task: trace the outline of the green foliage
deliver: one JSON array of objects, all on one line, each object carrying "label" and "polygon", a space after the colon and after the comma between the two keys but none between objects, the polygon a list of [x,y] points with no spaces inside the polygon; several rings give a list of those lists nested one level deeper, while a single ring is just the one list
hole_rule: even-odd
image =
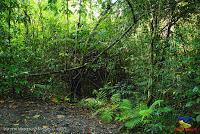
[{"label": "green foliage", "polygon": [[126,99],[123,99],[119,106],[120,109],[124,110],[128,110],[132,109],[132,105],[130,101]]},{"label": "green foliage", "polygon": [[114,103],[119,103],[121,101],[121,97],[120,94],[113,94],[111,98],[111,102]]},{"label": "green foliage", "polygon": [[163,129],[167,126],[165,126],[160,123],[155,123],[157,124],[149,124],[145,127],[144,132],[147,133],[153,134],[158,133],[160,133],[166,130]]},{"label": "green foliage", "polygon": [[158,105],[159,107],[162,101],[163,103],[163,100],[157,100],[149,107],[152,109],[153,109]]},{"label": "green foliage", "polygon": [[[97,93],[97,90],[95,93],[97,97],[97,98],[102,99],[106,99],[111,96],[115,94],[116,96],[117,98],[117,96],[121,98],[130,98],[134,97],[134,95],[135,91],[134,93],[135,88],[133,84],[129,84],[125,82],[120,82],[116,83],[113,87],[111,84],[112,83],[109,83],[105,85],[104,86],[104,87],[99,89]],[[115,97],[114,95],[113,97]]]},{"label": "green foliage", "polygon": [[125,102],[127,103],[122,102],[122,106],[120,107],[121,113],[120,118],[117,118],[117,119],[125,121],[125,127],[128,127],[126,128],[131,129],[137,126],[138,126],[150,123],[151,120],[152,122],[153,116],[153,112],[157,109],[154,107],[158,104],[160,104],[161,100],[158,100],[153,103],[149,108],[144,104],[142,104],[142,103],[135,107],[136,108],[131,108],[130,104],[131,103],[126,100]]},{"label": "green foliage", "polygon": [[172,111],[172,110],[169,106],[163,107],[162,104],[164,103],[163,100],[157,100],[149,107],[148,107],[143,103],[139,103],[138,105],[134,106],[132,102],[130,100],[126,99],[122,99],[120,98],[120,94],[113,94],[110,100],[112,101],[107,100],[107,103],[104,103],[104,105],[99,105],[99,100],[90,98],[85,100],[83,104],[90,107],[94,109],[95,108],[96,113],[95,111],[94,115],[98,115],[100,119],[101,119],[105,122],[110,122],[114,120],[119,121],[124,123],[124,128],[131,130],[138,127],[143,126],[145,127],[145,131],[148,132],[162,132],[165,126],[166,127],[162,122],[158,122],[156,121],[161,119],[159,118],[165,118],[166,117],[162,114],[168,113]]},{"label": "green foliage", "polygon": [[103,101],[92,98],[88,98],[88,99],[83,100],[79,103],[82,105],[93,109],[96,109],[103,105],[105,103]]},{"label": "green foliage", "polygon": [[100,113],[100,117],[103,121],[107,122],[111,122],[113,119],[114,111],[113,113],[112,109],[108,108],[104,109],[102,109],[97,112]]},{"label": "green foliage", "polygon": [[196,120],[199,124],[200,120],[200,114],[196,117]]},{"label": "green foliage", "polygon": [[125,127],[129,129],[131,129],[138,125],[140,125],[142,123],[141,118],[137,117],[134,117],[134,119],[131,119],[125,122]]}]

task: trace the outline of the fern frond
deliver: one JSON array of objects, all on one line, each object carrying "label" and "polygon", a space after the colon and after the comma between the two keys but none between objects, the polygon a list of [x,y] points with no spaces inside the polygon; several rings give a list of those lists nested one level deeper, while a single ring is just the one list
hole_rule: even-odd
[{"label": "fern frond", "polygon": [[97,99],[92,98],[88,98],[82,101],[82,105],[86,106],[90,108],[94,108],[95,109],[103,105],[104,103],[104,102]]},{"label": "fern frond", "polygon": [[113,118],[114,112],[110,109],[106,109],[100,113],[100,117],[103,121],[107,122],[111,122]]},{"label": "fern frond", "polygon": [[112,95],[111,99],[112,103],[119,103],[121,101],[121,97],[119,93],[117,94]]},{"label": "fern frond", "polygon": [[132,105],[130,101],[131,100],[124,99],[119,105],[119,109],[123,110],[121,111],[126,110],[131,110],[132,109]]},{"label": "fern frond", "polygon": [[142,122],[141,118],[139,117],[135,118],[134,118],[130,120],[125,123],[125,128],[126,126],[129,130],[130,129],[136,126],[137,125],[141,124]]},{"label": "fern frond", "polygon": [[142,120],[144,120],[145,117],[150,117],[153,111],[150,107],[149,109],[143,110],[142,110],[138,113],[142,116]]},{"label": "fern frond", "polygon": [[133,110],[123,110],[125,111],[121,111],[119,115],[118,113],[118,117],[117,115],[116,120],[121,121],[125,121],[130,119],[133,118],[137,117],[138,115],[136,112],[135,114]]},{"label": "fern frond", "polygon": [[156,105],[159,105],[160,107],[161,102],[165,101],[163,100],[157,100],[149,107],[153,109],[154,109]]}]

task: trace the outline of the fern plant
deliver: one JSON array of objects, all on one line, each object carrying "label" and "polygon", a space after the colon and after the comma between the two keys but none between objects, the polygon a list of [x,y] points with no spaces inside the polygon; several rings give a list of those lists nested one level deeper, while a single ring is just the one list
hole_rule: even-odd
[{"label": "fern plant", "polygon": [[108,123],[112,121],[114,117],[114,113],[113,108],[107,107],[106,108],[102,108],[97,110],[94,114],[95,115],[99,115],[100,119],[103,120],[103,121]]},{"label": "fern plant", "polygon": [[110,122],[115,118],[117,109],[118,109],[119,105],[119,104],[121,100],[120,98],[121,98],[120,94],[116,94],[112,95],[110,103],[107,103],[107,105],[103,105],[105,106],[97,110],[94,114],[95,115],[99,115],[100,118],[105,122]]},{"label": "fern plant", "polygon": [[156,106],[160,106],[160,103],[164,101],[162,100],[158,100],[153,103],[149,108],[144,104],[142,103],[137,106],[134,108],[132,108],[131,103],[130,101],[125,99],[126,100],[123,100],[119,107],[120,111],[121,111],[119,115],[116,117],[116,121],[117,120],[125,122],[124,126],[128,129],[131,129],[135,127],[140,125],[144,125],[150,123],[152,119],[152,115],[155,110],[156,112]]},{"label": "fern plant", "polygon": [[[140,103],[136,106],[134,106],[132,102],[130,100],[126,99],[121,99],[121,94],[117,93],[118,94],[113,94],[110,99],[107,99],[107,101],[99,99],[89,98],[83,101],[83,105],[88,106],[88,107],[94,109],[96,112],[92,115],[97,116],[95,115],[99,116],[101,120],[108,123],[114,120],[117,121],[124,123],[124,128],[128,130],[139,127],[140,126],[147,126],[146,131],[154,131],[154,129],[155,128],[156,131],[160,131],[162,127],[162,123],[160,122],[155,122],[155,119],[159,117],[162,113],[170,112],[172,110],[168,107],[161,107],[161,103],[163,103],[163,100],[159,100],[155,101],[149,108],[145,103]],[[154,128],[151,129],[150,128],[156,124]]]},{"label": "fern plant", "polygon": [[80,105],[87,107],[91,109],[95,109],[93,110],[98,109],[105,104],[105,102],[101,100],[93,98],[87,98],[89,99],[85,99],[80,102]]}]

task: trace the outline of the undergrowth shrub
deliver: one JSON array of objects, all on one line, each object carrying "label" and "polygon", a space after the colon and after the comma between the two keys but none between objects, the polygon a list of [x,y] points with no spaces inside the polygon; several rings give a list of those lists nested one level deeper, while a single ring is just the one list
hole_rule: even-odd
[{"label": "undergrowth shrub", "polygon": [[120,127],[121,131],[133,132],[140,131],[141,127],[143,127],[145,132],[150,133],[155,133],[162,132],[166,127],[164,123],[164,122],[159,121],[165,118],[166,114],[167,114],[173,110],[173,109],[167,106],[164,106],[164,104],[163,100],[157,100],[149,107],[143,102],[141,102],[136,105],[133,104],[131,100],[122,98],[120,93],[116,93],[106,100],[105,98],[102,100],[98,98],[97,99],[93,98],[86,99],[82,101],[82,104],[84,104],[84,106],[87,106],[95,111],[93,115],[98,117],[105,122],[109,123],[110,122],[115,121],[124,123],[122,124],[124,125]]},{"label": "undergrowth shrub", "polygon": [[82,100],[80,103],[81,105],[94,110],[99,108],[105,104],[105,102],[101,100],[93,98],[89,98]]}]

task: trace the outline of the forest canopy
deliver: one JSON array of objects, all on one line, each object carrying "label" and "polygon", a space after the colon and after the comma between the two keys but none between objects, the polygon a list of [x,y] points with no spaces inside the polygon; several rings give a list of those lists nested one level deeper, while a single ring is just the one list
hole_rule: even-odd
[{"label": "forest canopy", "polygon": [[70,102],[82,102],[95,111],[104,120],[108,122],[115,120],[123,122],[126,130],[131,131],[139,131],[156,133],[162,131],[172,131],[176,124],[167,124],[175,121],[177,116],[182,116],[186,115],[191,116],[195,119],[195,123],[200,122],[200,96],[200,4],[200,0],[0,0],[0,95],[3,97],[34,97],[46,100],[56,96],[58,102],[64,97]]}]

